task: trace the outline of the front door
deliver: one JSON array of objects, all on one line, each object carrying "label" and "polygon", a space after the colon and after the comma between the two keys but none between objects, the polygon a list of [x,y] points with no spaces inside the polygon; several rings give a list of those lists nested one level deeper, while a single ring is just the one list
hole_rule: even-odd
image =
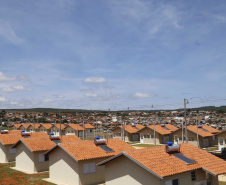
[{"label": "front door", "polygon": [[169,140],[169,136],[165,136],[163,137],[164,141],[163,141],[165,145]]},{"label": "front door", "polygon": [[178,135],[174,135],[174,143],[177,144],[178,144]]},{"label": "front door", "polygon": [[219,138],[219,150],[221,151],[222,148],[224,148],[224,138]]},{"label": "front door", "polygon": [[143,143],[144,143],[144,136],[142,132],[140,135],[140,142]]},{"label": "front door", "polygon": [[209,147],[209,139],[208,138],[204,138],[203,140],[203,144],[204,146],[203,145],[204,148]]}]

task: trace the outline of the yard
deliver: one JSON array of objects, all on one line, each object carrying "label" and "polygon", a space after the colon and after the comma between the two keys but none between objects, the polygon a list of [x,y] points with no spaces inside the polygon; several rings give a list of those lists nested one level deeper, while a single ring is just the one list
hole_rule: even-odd
[{"label": "yard", "polygon": [[1,185],[22,185],[20,184],[27,185],[54,185],[51,183],[49,183],[42,180],[40,180],[46,178],[50,175],[49,174],[48,172],[36,174],[29,175],[21,172],[16,171],[10,168],[15,166],[15,163],[9,163],[7,164],[0,164],[0,179]]}]

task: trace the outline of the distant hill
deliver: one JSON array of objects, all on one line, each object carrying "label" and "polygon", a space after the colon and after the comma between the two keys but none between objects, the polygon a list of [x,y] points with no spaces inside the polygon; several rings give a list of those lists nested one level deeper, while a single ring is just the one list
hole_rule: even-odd
[{"label": "distant hill", "polygon": [[[109,112],[107,111],[99,110],[95,110],[77,109],[65,109],[47,108],[31,108],[27,109],[3,109],[9,112],[12,111],[30,112],[36,112],[59,113],[59,110],[62,113],[80,113],[97,112]],[[226,112],[226,106],[214,107],[216,106],[204,106],[206,107],[191,108],[187,108],[187,110],[194,111],[213,111],[217,111],[221,110]],[[150,112],[165,111],[183,111],[184,109],[180,108],[182,109],[178,109],[162,110],[126,110],[110,111],[112,112],[127,111],[125,112],[142,111],[147,112],[152,111]]]}]

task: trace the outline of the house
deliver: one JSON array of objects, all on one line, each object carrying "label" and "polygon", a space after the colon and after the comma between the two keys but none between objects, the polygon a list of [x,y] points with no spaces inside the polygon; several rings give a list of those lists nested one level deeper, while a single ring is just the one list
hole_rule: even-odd
[{"label": "house", "polygon": [[60,183],[71,185],[77,184],[84,185],[93,184],[97,184],[105,182],[105,167],[96,167],[96,164],[110,157],[118,154],[126,150],[134,150],[134,148],[120,139],[100,139],[96,138],[95,140],[85,141],[81,142],[61,143],[57,145],[53,148],[44,154],[49,156],[49,179],[45,179],[48,181],[53,182],[57,184]]},{"label": "house", "polygon": [[53,135],[49,136],[46,133],[42,132],[32,132],[30,138],[23,138],[21,139],[16,143],[12,146],[12,149],[16,149],[16,165],[15,169],[21,171],[28,173],[35,173],[49,170],[49,164],[48,159],[45,159],[43,155],[46,151],[52,148],[57,144],[60,143],[77,142],[81,142],[82,140],[76,136],[75,135],[71,136],[57,136]]},{"label": "house", "polygon": [[20,123],[14,123],[12,126],[13,131],[14,130],[18,130],[19,128],[22,124]]},{"label": "house", "polygon": [[[188,126],[187,127],[188,142],[194,145],[202,148],[206,148],[212,146],[217,145],[217,141],[216,134],[221,132],[219,130],[215,129],[210,126],[202,124],[197,125],[199,126],[194,125]],[[182,130],[181,128],[172,133],[174,138],[173,137],[174,142],[179,143],[177,144],[182,143]],[[184,142],[186,142],[185,134],[185,130],[184,133]]]},{"label": "house", "polygon": [[224,148],[226,147],[226,130],[223,131],[217,134],[218,142],[218,148],[220,151]]},{"label": "house", "polygon": [[61,131],[61,135],[62,135],[66,134],[64,133],[64,129],[68,126],[65,124],[53,124],[51,128],[51,133],[54,133],[54,135],[58,135],[59,137],[60,133],[60,129]]},{"label": "house", "polygon": [[218,175],[226,173],[226,161],[223,160],[211,154],[188,143],[184,143],[179,145],[161,146],[130,151],[122,152],[122,153],[104,161],[98,164],[98,166],[105,166],[105,173],[106,185],[123,185],[127,184],[138,185],[150,185],[148,184],[158,185],[218,185]]},{"label": "house", "polygon": [[40,137],[38,138],[23,138],[21,139],[16,143],[12,146],[12,149],[16,149],[16,157],[15,162],[16,160],[16,165],[14,169],[25,172],[26,173],[35,173],[39,172],[46,171],[49,169],[49,165],[48,161],[45,160],[43,155],[42,154],[48,150],[54,147],[56,144],[47,137]]},{"label": "house", "polygon": [[17,152],[13,149],[11,149],[12,146],[22,138],[21,134],[0,134],[0,163],[7,163],[13,161],[15,161],[15,152]]},{"label": "house", "polygon": [[80,137],[83,137],[83,130],[84,132],[84,137],[92,136],[94,135],[93,132],[94,134],[93,130],[96,128],[90,124],[84,124],[84,126],[83,128],[83,124],[68,124],[66,128],[64,128],[64,131],[65,135],[76,135]]},{"label": "house", "polygon": [[31,124],[29,123],[22,123],[18,129],[21,130],[22,130],[29,131],[27,130],[28,128]]},{"label": "house", "polygon": [[[127,142],[130,141],[139,141],[140,139],[140,135],[139,131],[145,127],[142,125],[137,124],[133,124],[131,125],[122,125],[112,130],[113,134],[113,138],[120,138],[125,141]],[[124,136],[123,136],[122,132],[123,134],[123,127],[124,129]]]},{"label": "house", "polygon": [[39,123],[32,123],[34,124],[30,124],[27,128],[27,131],[32,132],[36,132],[40,130],[38,130],[40,125]]},{"label": "house", "polygon": [[38,128],[39,133],[40,132],[44,132],[48,134],[48,136],[51,132],[51,129],[53,125],[54,124],[46,123],[44,124],[40,124]]},{"label": "house", "polygon": [[140,143],[157,144],[157,145],[161,144],[165,144],[169,141],[171,140],[171,142],[173,137],[171,133],[179,129],[178,128],[170,124],[162,124],[160,125],[149,125],[139,131],[140,135]]}]

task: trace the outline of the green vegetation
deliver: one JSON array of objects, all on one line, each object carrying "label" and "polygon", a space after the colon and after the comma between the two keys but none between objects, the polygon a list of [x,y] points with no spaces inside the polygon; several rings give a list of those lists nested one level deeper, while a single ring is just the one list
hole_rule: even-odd
[{"label": "green vegetation", "polygon": [[220,180],[219,185],[226,185],[226,182],[221,182]]},{"label": "green vegetation", "polygon": [[18,185],[22,184],[27,185],[54,185],[43,180],[41,179],[48,178],[49,174],[48,172],[41,173],[35,174],[26,174],[12,169],[9,167],[14,167],[15,165],[15,163],[9,163],[7,164],[0,164],[0,177],[1,185],[10,185],[8,184]]}]

